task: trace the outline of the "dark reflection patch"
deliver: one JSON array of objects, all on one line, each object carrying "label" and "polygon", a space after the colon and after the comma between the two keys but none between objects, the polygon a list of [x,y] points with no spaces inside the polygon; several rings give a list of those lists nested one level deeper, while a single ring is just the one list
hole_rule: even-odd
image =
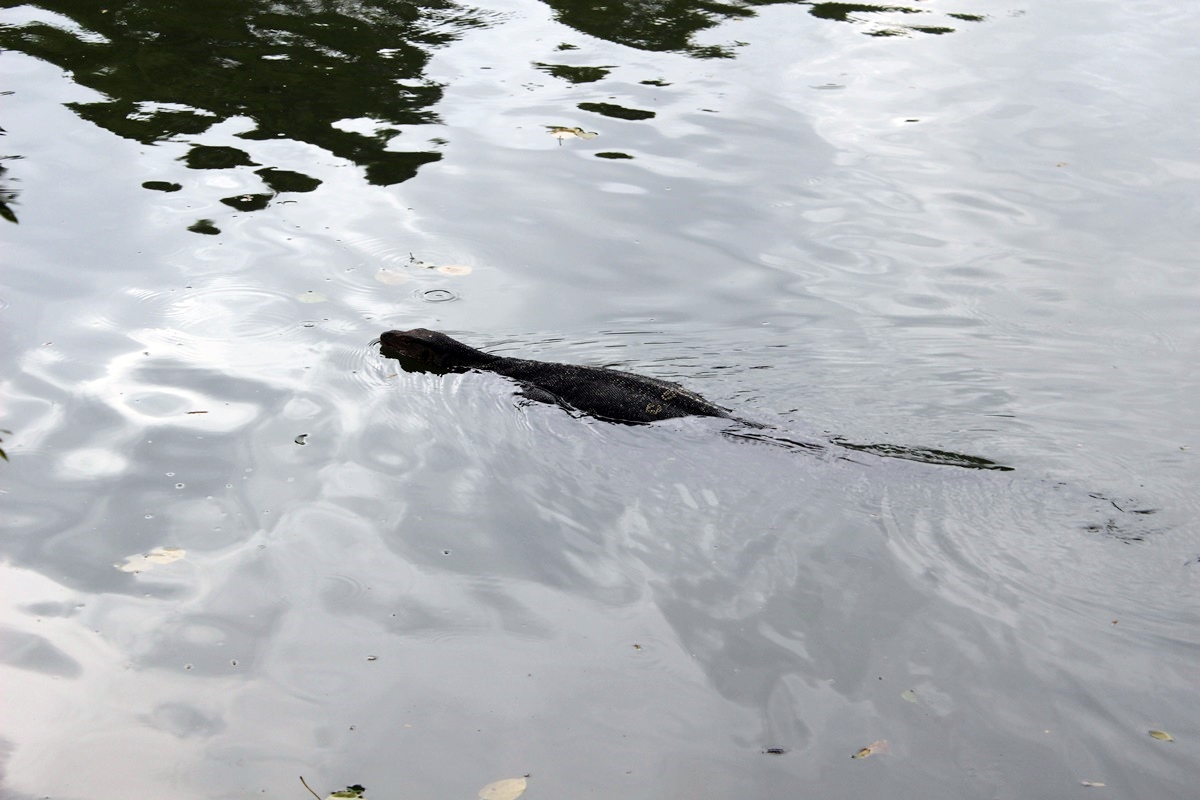
[{"label": "dark reflection patch", "polygon": [[[463,31],[491,25],[503,16],[439,0],[364,0],[352,3],[308,3],[267,0],[217,0],[177,3],[125,0],[114,7],[76,0],[43,4],[62,20],[0,26],[0,48],[15,50],[60,67],[79,85],[99,93],[103,100],[68,105],[76,114],[122,137],[145,143],[199,136],[221,122],[242,117],[249,123],[242,139],[303,141],[359,165],[371,183],[387,185],[411,178],[419,166],[439,159],[434,153],[391,153],[386,141],[334,128],[338,120],[368,118],[394,129],[438,122],[432,108],[442,99],[443,86],[424,75],[432,49],[455,41]],[[192,168],[211,169],[248,164],[247,160],[203,162],[198,153],[187,161]]]},{"label": "dark reflection patch", "polygon": [[178,183],[163,181],[147,181],[142,183],[142,187],[151,190],[165,192],[176,192],[182,190],[182,185]]},{"label": "dark reflection patch", "polygon": [[654,118],[656,113],[648,111],[628,108],[614,104],[606,103],[594,103],[587,102],[579,103],[577,107],[582,110],[589,111],[609,117],[628,120],[642,120]]},{"label": "dark reflection patch", "polygon": [[[17,223],[18,219],[12,207],[16,202],[17,194],[17,190],[7,183],[0,183],[0,216],[12,223]],[[0,180],[7,171],[7,168],[0,164]],[[18,158],[14,156],[3,157],[6,158]]]},{"label": "dark reflection patch", "polygon": [[596,157],[608,159],[633,159],[633,156],[625,153],[614,151],[596,152]]},{"label": "dark reflection patch", "polygon": [[246,194],[223,198],[219,201],[240,211],[252,211],[261,210],[267,207],[274,196],[273,194]]},{"label": "dark reflection patch", "polygon": [[606,66],[577,66],[535,63],[535,67],[553,76],[567,81],[573,84],[580,84],[599,81],[606,77],[611,71],[612,67]]},{"label": "dark reflection patch", "polygon": [[236,148],[224,146],[216,146],[194,145],[182,159],[189,168],[201,170],[212,169],[223,169],[241,166],[259,166],[243,151]]},{"label": "dark reflection patch", "polygon": [[218,120],[214,115],[187,109],[145,108],[153,103],[94,102],[90,103],[71,103],[65,104],[83,118],[122,137],[148,144],[171,137],[181,135],[196,136],[206,131]]},{"label": "dark reflection patch", "polygon": [[221,232],[213,223],[211,219],[200,219],[186,229],[192,232],[208,235],[216,235]]},{"label": "dark reflection patch", "polygon": [[888,13],[917,14],[924,13],[923,9],[894,6],[852,3],[828,2],[814,3],[810,10],[811,14],[819,18],[847,22],[854,21],[851,15],[857,13]]},{"label": "dark reflection patch", "polygon": [[438,153],[420,152],[385,152],[378,155],[366,168],[366,179],[371,185],[387,186],[396,184],[410,179],[416,175],[419,167],[440,160],[442,156]]},{"label": "dark reflection patch", "polygon": [[298,172],[287,170],[281,170],[270,167],[266,167],[255,171],[269,188],[276,193],[287,192],[294,192],[301,193],[314,191],[323,181]]},{"label": "dark reflection patch", "polygon": [[[608,0],[602,4],[589,0],[544,0],[554,10],[557,20],[583,33],[643,51],[680,52],[699,59],[730,58],[735,56],[735,45],[701,45],[694,40],[697,35],[721,26],[725,22],[757,16],[756,6],[782,4],[790,0],[748,0],[736,3],[697,3],[686,0],[665,0],[648,4],[639,0]],[[820,19],[868,27],[863,33],[874,36],[906,36],[913,33],[941,34],[951,32],[954,28],[938,25],[914,26],[896,21],[898,15],[931,15],[939,13],[931,9],[902,5],[847,2],[809,2],[796,2],[807,7],[810,14]],[[981,21],[984,17],[972,14],[942,12],[944,17],[966,21]]]}]

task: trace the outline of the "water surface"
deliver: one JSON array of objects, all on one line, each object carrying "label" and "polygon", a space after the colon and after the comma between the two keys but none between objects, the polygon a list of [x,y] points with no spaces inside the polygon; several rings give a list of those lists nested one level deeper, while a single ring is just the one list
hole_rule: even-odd
[{"label": "water surface", "polygon": [[[1113,797],[1191,797],[1199,752],[1200,564],[1195,353],[1200,351],[1195,243],[1200,164],[1193,129],[1197,14],[1160,2],[1012,7],[992,2],[643,4],[493,3],[6,3],[0,12],[2,263],[1,513],[4,797],[303,797],[300,774],[320,793],[362,783],[369,797],[470,797],[491,780],[530,774],[528,796],[1058,798],[1101,782]],[[722,436],[722,420],[687,419],[630,428],[521,402],[501,377],[407,373],[371,344],[382,330],[422,326],[502,354],[617,367],[676,381],[788,437],[928,447],[986,457],[1015,468],[1001,473],[760,445]]]}]

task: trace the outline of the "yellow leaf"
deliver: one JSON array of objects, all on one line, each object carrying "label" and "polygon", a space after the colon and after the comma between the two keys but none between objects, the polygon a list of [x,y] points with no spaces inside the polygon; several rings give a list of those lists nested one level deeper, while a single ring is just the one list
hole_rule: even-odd
[{"label": "yellow leaf", "polygon": [[390,285],[398,285],[406,282],[410,279],[407,274],[400,272],[383,269],[375,273],[375,279],[382,283]]},{"label": "yellow leaf", "polygon": [[1164,731],[1151,729],[1148,733],[1152,738],[1163,741],[1174,741],[1174,737],[1170,734]]},{"label": "yellow leaf", "polygon": [[144,557],[149,561],[156,564],[166,564],[180,559],[185,555],[185,551],[181,548],[155,548]]},{"label": "yellow leaf", "polygon": [[850,757],[857,759],[866,758],[874,754],[889,752],[889,746],[886,740],[878,740],[863,748]]},{"label": "yellow leaf", "polygon": [[478,793],[479,800],[513,800],[523,794],[527,786],[527,781],[525,777],[498,780],[481,788]]},{"label": "yellow leaf", "polygon": [[186,555],[186,550],[179,548],[166,548],[158,547],[145,554],[137,554],[126,557],[126,563],[113,565],[118,569],[125,572],[136,573],[149,569],[156,565],[171,563],[182,558]]}]

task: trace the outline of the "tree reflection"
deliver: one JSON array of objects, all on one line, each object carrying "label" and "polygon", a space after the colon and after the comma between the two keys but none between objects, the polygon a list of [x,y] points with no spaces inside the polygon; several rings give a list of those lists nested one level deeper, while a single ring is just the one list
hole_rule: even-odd
[{"label": "tree reflection", "polygon": [[[16,215],[12,208],[16,201],[17,192],[4,177],[8,169],[2,162],[21,158],[19,156],[5,155],[0,157],[0,216],[14,224],[18,222]],[[12,94],[10,92],[0,92],[0,95]],[[7,133],[0,127],[0,135]],[[4,451],[0,450],[1,457]]]},{"label": "tree reflection", "polygon": [[[227,119],[245,120],[250,128],[237,135],[246,140],[286,139],[312,144],[362,167],[370,184],[391,186],[414,176],[421,165],[441,159],[438,151],[418,148],[398,152],[394,146],[402,127],[438,122],[432,107],[442,98],[443,87],[424,76],[432,48],[454,41],[465,28],[484,26],[490,13],[444,0],[119,0],[107,4],[86,0],[36,0],[12,10],[24,23],[0,26],[0,45],[50,62],[67,71],[75,82],[98,92],[103,99],[69,104],[77,114],[120,136],[147,144],[199,135]],[[581,32],[641,50],[678,52],[701,58],[731,57],[731,47],[696,43],[696,35],[730,20],[755,16],[756,7],[797,0],[546,0],[560,22]],[[930,19],[928,8],[855,3],[797,2],[822,19],[861,24],[871,16],[892,21],[863,31],[877,36],[913,32],[945,33],[953,26],[894,22],[899,18]],[[229,198],[229,205],[251,211],[281,192],[314,191],[319,180],[266,165],[257,171],[274,194]],[[235,148],[198,145],[184,158],[191,169],[223,169],[252,163],[249,155]],[[538,68],[578,84],[602,80],[609,68],[538,64]],[[938,22],[980,21],[980,16],[946,13]],[[12,220],[11,192],[0,196],[0,213]]]},{"label": "tree reflection", "polygon": [[[440,159],[436,152],[395,152],[387,148],[401,126],[436,122],[432,107],[441,97],[443,87],[424,78],[430,48],[452,41],[461,27],[481,24],[480,20],[447,0],[228,0],[94,3],[89,0],[41,0],[24,8],[35,22],[0,28],[0,45],[46,60],[70,72],[74,81],[103,94],[102,100],[70,104],[79,115],[123,137],[147,143],[201,134],[217,123],[234,117],[246,117],[255,127],[239,135],[246,139],[288,139],[310,143],[362,166],[370,183],[389,186],[412,177],[420,165]],[[370,127],[366,134],[334,127],[345,119]]]},{"label": "tree reflection", "polygon": [[887,4],[820,2],[801,0],[735,0],[728,2],[711,0],[544,0],[555,12],[559,21],[586,34],[642,50],[680,52],[702,58],[732,57],[734,51],[730,45],[700,45],[693,40],[696,35],[730,20],[755,16],[755,7],[787,3],[808,6],[810,14],[822,19],[861,25],[868,36],[902,36],[914,33],[942,34],[954,31],[953,21],[979,22],[983,16],[961,13],[945,13],[941,24],[925,24],[915,21],[936,18],[925,15],[936,14],[931,8]]},{"label": "tree reflection", "polygon": [[[12,223],[17,223],[18,220],[12,207],[16,201],[16,191],[4,177],[7,171],[7,167],[0,163],[0,216]],[[16,158],[18,156],[0,156],[0,161]]]}]

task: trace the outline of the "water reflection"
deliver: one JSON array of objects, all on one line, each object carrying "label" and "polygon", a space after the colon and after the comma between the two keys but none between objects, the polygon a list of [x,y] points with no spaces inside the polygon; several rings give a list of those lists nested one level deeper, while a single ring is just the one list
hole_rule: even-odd
[{"label": "water reflection", "polygon": [[[17,191],[12,187],[11,180],[4,177],[8,170],[3,162],[20,158],[20,156],[2,155],[0,159],[0,216],[14,224],[18,222],[16,215],[12,208],[16,201]],[[4,135],[5,131],[0,127],[0,135]],[[2,94],[11,94],[11,92],[3,92]]]},{"label": "water reflection", "polygon": [[[733,44],[699,44],[695,40],[696,35],[729,21],[755,17],[755,7],[788,3],[796,0],[748,0],[725,3],[696,3],[679,0],[661,3],[647,3],[634,0],[601,3],[594,0],[546,0],[555,11],[557,20],[583,33],[641,50],[678,52],[699,58],[731,58],[735,53]],[[889,4],[822,2],[799,2],[815,17],[864,27],[864,34],[875,36],[904,36],[914,33],[939,34],[954,32],[956,23],[984,21],[985,17],[975,14],[951,12],[939,13],[932,9]],[[552,73],[576,82],[598,79],[585,73],[560,73],[568,68],[556,67]],[[922,24],[925,20],[938,19],[938,24]]]},{"label": "water reflection", "polygon": [[[423,76],[432,48],[454,40],[461,29],[483,24],[478,13],[438,0],[320,3],[217,0],[203,3],[128,2],[101,6],[87,2],[46,0],[20,8],[21,22],[0,28],[0,46],[30,54],[70,71],[75,82],[101,93],[104,99],[70,104],[75,113],[120,136],[148,144],[202,134],[224,120],[246,117],[252,126],[237,135],[246,140],[288,139],[312,144],[365,168],[368,182],[386,186],[411,178],[421,165],[440,159],[439,153],[421,149],[399,152],[388,147],[402,127],[437,121],[431,107],[442,98],[442,87]],[[209,169],[250,163],[249,156],[235,148],[197,147],[185,157],[189,168]],[[282,178],[266,169],[258,172],[273,191],[312,191],[314,179],[295,174]],[[371,124],[368,133],[355,131],[365,120]]]},{"label": "water reflection", "polygon": [[[463,30],[488,24],[487,12],[439,0],[311,3],[303,0],[187,3],[127,2],[102,8],[77,0],[44,0],[20,7],[17,19],[0,28],[0,46],[29,54],[68,70],[76,83],[100,92],[104,99],[70,104],[75,113],[120,136],[148,144],[203,134],[222,121],[244,116],[253,126],[237,135],[246,140],[288,139],[312,144],[364,167],[369,183],[389,186],[413,177],[421,165],[441,159],[437,151],[416,149],[401,152],[390,148],[403,127],[437,122],[432,107],[442,99],[443,87],[424,76],[432,48],[455,41]],[[753,17],[757,6],[776,4],[777,0],[700,4],[550,0],[558,21],[580,32],[641,50],[677,52],[700,58],[732,57],[732,46],[697,44],[696,35],[730,20]],[[813,17],[859,25],[869,22],[869,35],[952,32],[952,24],[918,24],[897,19],[937,13],[929,9],[894,5],[806,2]],[[197,146],[184,157],[189,168],[217,169],[254,163],[238,148]],[[611,67],[538,63],[536,67],[574,84],[603,80]],[[269,168],[257,171],[274,193],[312,191],[319,181],[296,173],[284,181]],[[983,21],[980,15],[946,12],[940,21]]]}]

